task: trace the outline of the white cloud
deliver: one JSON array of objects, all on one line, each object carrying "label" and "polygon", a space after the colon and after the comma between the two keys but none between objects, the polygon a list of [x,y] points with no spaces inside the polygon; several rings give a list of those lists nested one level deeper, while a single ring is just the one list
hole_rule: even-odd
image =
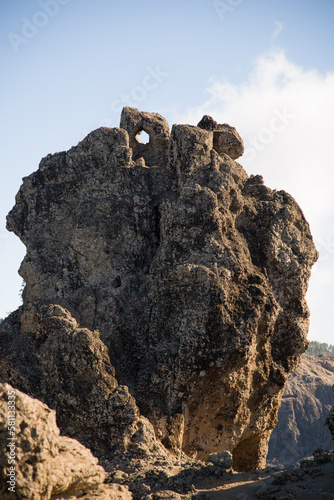
[{"label": "white cloud", "polygon": [[197,123],[205,113],[222,123],[226,122],[236,127],[244,140],[246,149],[245,155],[239,159],[249,174],[254,173],[262,174],[268,187],[288,190],[298,201],[311,223],[318,227],[329,224],[334,215],[334,168],[331,151],[334,127],[334,72],[322,75],[314,70],[305,70],[288,60],[283,51],[271,51],[258,57],[254,64],[253,70],[246,81],[238,85],[212,78],[207,91],[209,97],[203,104],[175,117],[178,122]]},{"label": "white cloud", "polygon": [[276,27],[274,31],[271,36],[271,41],[274,41],[276,39],[283,29],[283,24],[280,22],[276,20],[275,19],[275,23]]},{"label": "white cloud", "polygon": [[[322,74],[315,70],[306,70],[290,61],[282,50],[274,50],[261,55],[254,63],[252,72],[243,83],[236,85],[226,80],[211,79],[207,92],[210,96],[203,104],[178,117],[178,122],[196,124],[204,114],[208,114],[221,123],[226,122],[236,127],[245,142],[246,154],[238,160],[249,174],[262,174],[266,185],[272,188],[286,190],[295,197],[309,222],[322,259],[314,273],[334,270],[334,253],[332,249],[334,242],[334,171],[332,147],[334,128],[334,72]],[[328,286],[321,300],[329,302],[334,295],[334,284],[328,297]],[[317,312],[313,311],[312,326],[313,332],[317,327]],[[313,288],[312,277],[309,295],[322,293],[321,290]],[[332,323],[328,317],[328,326]]]}]

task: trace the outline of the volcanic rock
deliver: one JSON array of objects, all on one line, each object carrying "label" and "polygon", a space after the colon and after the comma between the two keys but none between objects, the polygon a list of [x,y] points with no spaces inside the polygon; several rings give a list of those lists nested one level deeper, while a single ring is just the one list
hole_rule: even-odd
[{"label": "volcanic rock", "polygon": [[[115,485],[103,485],[106,474],[103,468],[97,464],[98,460],[94,457],[91,452],[77,441],[68,437],[59,435],[59,430],[56,424],[55,412],[39,401],[30,397],[7,384],[0,383],[0,493],[3,500],[15,498],[21,499],[42,500],[69,495],[65,498],[92,498],[98,494],[101,499],[110,500],[118,498],[127,500],[132,498],[126,487]],[[8,400],[14,409],[13,417],[8,411]],[[10,470],[14,473],[12,477],[12,483],[7,482]],[[121,488],[123,496],[112,495]]]},{"label": "volcanic rock", "polygon": [[232,468],[233,464],[233,461],[232,456],[230,452],[223,451],[213,454],[209,455],[208,460],[213,463],[215,464],[219,464],[220,465],[226,469]]},{"label": "volcanic rock", "polygon": [[110,362],[108,350],[99,338],[99,331],[92,332],[84,328],[79,328],[76,321],[67,310],[57,304],[39,304],[35,302],[23,306],[6,319],[2,348],[8,352],[0,364],[0,379],[10,380],[13,385],[41,400],[55,410],[57,415],[57,423],[62,433],[75,438],[88,447],[98,456],[115,453],[130,454],[141,457],[166,458],[168,453],[155,437],[153,428],[149,421],[140,414],[133,397],[126,386],[119,385],[115,377],[115,371]]},{"label": "volcanic rock", "polygon": [[[235,135],[230,148],[230,130],[175,124],[170,135],[165,119],[155,113],[143,113],[131,108],[123,108],[120,128],[99,128],[69,151],[46,156],[37,171],[25,178],[7,220],[8,229],[16,233],[28,249],[19,272],[26,282],[23,307],[2,323],[0,335],[1,361],[8,368],[0,375],[21,389],[49,400],[50,407],[58,410],[62,429],[73,429],[72,436],[84,441],[84,421],[91,428],[95,405],[102,417],[95,422],[96,439],[107,436],[109,424],[112,437],[105,439],[106,448],[116,443],[112,425],[116,406],[106,402],[106,413],[100,401],[111,401],[116,382],[128,388],[127,398],[153,424],[157,440],[177,455],[182,451],[192,458],[207,459],[209,454],[224,450],[232,453],[235,468],[241,470],[255,469],[265,464],[268,443],[287,378],[298,365],[300,356],[307,349],[308,311],[305,298],[311,267],[317,256],[308,225],[295,200],[285,192],[268,189],[260,176],[249,176],[233,158],[242,153],[240,141]],[[71,325],[69,338],[62,332],[59,347],[45,348],[43,364],[39,351],[43,343],[57,345],[58,326],[43,323],[44,308],[62,307]],[[81,358],[82,371],[79,376],[67,352],[76,353],[75,337],[87,338],[81,353],[95,344],[89,365]],[[53,379],[45,365],[49,362],[53,370],[74,381],[47,395]],[[65,411],[66,406],[82,408],[87,393],[87,402],[81,425],[73,423],[73,411]],[[140,144],[137,137],[143,129],[151,136],[148,145]],[[24,339],[32,338],[32,353],[24,357]],[[127,430],[138,417],[133,412],[124,425]],[[30,321],[30,306],[36,319]]]},{"label": "volcanic rock", "polygon": [[222,154],[226,153],[228,155],[234,160],[240,157],[244,152],[244,144],[242,139],[238,133],[235,128],[227,124],[218,124],[211,116],[205,115],[198,124],[197,126],[205,130],[213,131],[213,147],[218,154]]}]

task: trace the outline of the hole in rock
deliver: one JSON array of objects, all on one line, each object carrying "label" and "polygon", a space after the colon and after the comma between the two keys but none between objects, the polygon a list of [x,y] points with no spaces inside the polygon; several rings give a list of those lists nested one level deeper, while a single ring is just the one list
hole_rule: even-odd
[{"label": "hole in rock", "polygon": [[116,276],[112,283],[112,284],[115,288],[119,288],[121,285],[121,278],[118,274],[118,276]]},{"label": "hole in rock", "polygon": [[149,133],[148,135],[144,130],[141,130],[136,136],[137,141],[143,144],[148,144],[150,139]]}]

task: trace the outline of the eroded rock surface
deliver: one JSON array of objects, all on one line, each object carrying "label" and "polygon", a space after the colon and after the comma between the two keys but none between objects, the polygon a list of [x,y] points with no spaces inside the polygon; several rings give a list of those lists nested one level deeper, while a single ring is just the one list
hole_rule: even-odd
[{"label": "eroded rock surface", "polygon": [[227,124],[218,124],[211,116],[205,115],[198,124],[197,126],[205,130],[213,131],[213,148],[219,153],[217,154],[226,153],[234,160],[240,157],[244,152],[244,144],[242,139],[238,133],[235,128]]},{"label": "eroded rock surface", "polygon": [[98,456],[128,453],[138,457],[166,458],[167,454],[160,442],[156,440],[153,428],[149,421],[141,415],[133,397],[126,386],[119,385],[115,377],[115,371],[110,362],[107,348],[99,338],[99,332],[78,327],[76,320],[61,306],[53,304],[28,303],[5,320],[1,348],[7,355],[1,359],[0,380],[10,380],[15,387],[39,399],[56,411],[58,425],[62,433],[75,438],[88,447]]},{"label": "eroded rock surface", "polygon": [[[182,450],[192,457],[206,459],[210,453],[231,451],[236,470],[254,469],[264,465],[270,433],[276,422],[276,415],[287,378],[298,364],[300,355],[307,349],[308,312],[305,297],[311,267],[317,256],[307,222],[293,198],[284,191],[273,191],[265,186],[260,176],[248,176],[240,164],[234,161],[243,151],[242,141],[232,127],[216,125],[210,117],[203,119],[198,126],[174,125],[170,134],[164,118],[155,113],[143,113],[131,108],[123,108],[120,128],[101,128],[91,133],[80,143],[66,152],[49,155],[41,161],[39,169],[24,180],[8,218],[8,228],[16,233],[28,248],[19,272],[25,280],[24,307],[1,325],[1,340],[6,346],[6,360],[16,368],[5,373],[9,382],[14,378],[19,388],[26,383],[34,395],[35,359],[24,359],[25,369],[14,364],[19,342],[14,336],[28,335],[24,328],[29,304],[34,308],[41,301],[66,308],[84,331],[100,331],[99,349],[109,355],[108,377],[89,374],[82,386],[90,393],[98,391],[101,402],[117,382],[128,387],[141,412],[154,426],[157,439],[176,454]],[[150,135],[150,143],[141,146],[137,136],[142,129]],[[72,369],[70,359],[62,363],[64,374]],[[45,354],[54,365],[61,364],[60,358]],[[64,413],[64,425],[70,427],[72,415]],[[108,421],[102,419],[102,429],[108,429]],[[52,407],[62,405],[56,396]]]},{"label": "eroded rock surface", "polygon": [[271,436],[269,443],[268,458],[269,462],[275,461],[284,465],[290,465],[312,454],[315,449],[320,448],[328,450],[333,448],[330,433],[324,424],[325,419],[329,420],[331,415],[327,416],[333,404],[332,386],[334,382],[334,356],[330,354],[325,354],[318,356],[309,356],[303,354],[298,368],[292,373],[287,382],[278,415],[278,423]]},{"label": "eroded rock surface", "polygon": [[[99,498],[111,500],[116,497],[111,494],[120,487],[111,485],[103,485],[106,475],[104,469],[97,464],[98,460],[93,456],[91,452],[77,441],[68,437],[59,435],[59,430],[56,424],[55,412],[39,401],[30,397],[7,384],[0,383],[0,493],[3,500],[15,498],[19,499],[46,500],[57,497],[75,498],[79,497],[90,498],[99,492]],[[8,413],[8,400],[15,403],[15,414],[12,418]],[[13,486],[8,483],[10,467],[14,467]],[[125,487],[123,487],[124,500],[133,498]],[[8,443],[14,443],[14,448],[8,448]],[[9,435],[8,429],[12,429],[13,435]],[[9,491],[8,487],[15,488]]]}]

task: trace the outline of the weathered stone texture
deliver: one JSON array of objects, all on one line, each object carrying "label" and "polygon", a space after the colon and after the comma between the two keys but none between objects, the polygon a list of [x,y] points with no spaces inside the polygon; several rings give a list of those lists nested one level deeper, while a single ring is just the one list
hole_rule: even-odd
[{"label": "weathered stone texture", "polygon": [[[46,500],[56,495],[69,494],[75,497],[85,494],[102,484],[105,478],[105,472],[101,466],[97,465],[97,460],[88,449],[75,440],[64,436],[59,436],[59,430],[56,425],[55,412],[39,401],[31,398],[7,384],[1,383],[0,389],[0,492],[3,500],[14,498],[38,500]],[[8,490],[7,477],[9,470],[8,460],[9,456],[7,445],[10,441],[8,431],[9,424],[8,415],[8,396],[15,394],[15,412],[15,429],[14,433],[15,453],[15,493]]]},{"label": "weathered stone texture", "polygon": [[[181,449],[191,456],[206,459],[211,452],[231,451],[236,469],[253,469],[264,465],[270,433],[274,425],[285,382],[307,346],[308,309],[304,299],[311,268],[317,256],[307,222],[293,198],[283,191],[273,191],[265,186],[260,176],[248,176],[240,164],[234,161],[243,151],[242,141],[233,127],[217,125],[210,117],[205,117],[198,126],[174,125],[170,135],[166,121],[158,114],[142,113],[132,108],[123,108],[120,128],[95,130],[70,151],[48,156],[41,161],[38,171],[25,178],[8,219],[8,228],[16,233],[28,248],[19,272],[25,280],[24,307],[43,301],[65,307],[84,330],[99,330],[116,373],[108,371],[109,384],[115,379],[129,388],[142,414],[152,422],[157,436],[166,447],[178,453]],[[13,329],[21,336],[20,323],[26,312],[20,312],[12,319],[5,320],[2,331]],[[150,134],[149,144],[141,145],[136,137],[142,129]],[[64,373],[70,368],[70,361],[64,361]],[[9,354],[13,344],[6,340]]]},{"label": "weathered stone texture", "polygon": [[235,128],[227,124],[219,124],[209,116],[205,115],[197,125],[199,127],[213,132],[213,147],[219,154],[226,153],[234,160],[240,157],[244,152],[244,144],[242,139],[238,133]]},{"label": "weathered stone texture", "polygon": [[10,380],[13,385],[43,401],[57,412],[57,423],[62,433],[75,438],[88,447],[98,456],[106,454],[111,455],[116,452],[125,454],[129,451],[136,456],[146,457],[151,456],[166,458],[166,452],[160,442],[156,441],[153,428],[149,421],[141,415],[133,397],[129,392],[127,386],[119,386],[115,376],[115,371],[110,362],[108,350],[99,338],[99,332],[78,327],[76,320],[63,307],[53,304],[29,303],[7,318],[4,327],[1,347],[7,354],[2,360],[0,368],[0,379]]}]

